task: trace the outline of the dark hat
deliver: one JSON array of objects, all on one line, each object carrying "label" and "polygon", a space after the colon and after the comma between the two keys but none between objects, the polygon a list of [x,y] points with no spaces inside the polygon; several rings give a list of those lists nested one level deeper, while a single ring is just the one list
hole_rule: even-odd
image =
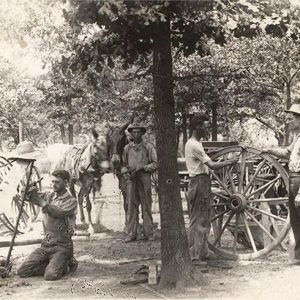
[{"label": "dark hat", "polygon": [[135,129],[139,129],[143,132],[141,133],[144,134],[146,133],[146,127],[142,125],[137,123],[132,123],[134,124],[130,124],[127,130],[129,131],[127,132],[131,133],[132,130]]}]

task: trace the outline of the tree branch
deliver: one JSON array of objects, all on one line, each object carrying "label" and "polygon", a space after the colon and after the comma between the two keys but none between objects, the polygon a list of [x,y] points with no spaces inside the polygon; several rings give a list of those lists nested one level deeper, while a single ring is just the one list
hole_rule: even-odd
[{"label": "tree branch", "polygon": [[143,72],[139,73],[138,74],[139,70],[136,71],[133,75],[124,77],[125,78],[113,78],[113,81],[117,82],[120,81],[130,81],[135,79],[139,79],[144,77],[148,75],[151,75],[153,70],[152,66],[151,65],[148,69]]}]

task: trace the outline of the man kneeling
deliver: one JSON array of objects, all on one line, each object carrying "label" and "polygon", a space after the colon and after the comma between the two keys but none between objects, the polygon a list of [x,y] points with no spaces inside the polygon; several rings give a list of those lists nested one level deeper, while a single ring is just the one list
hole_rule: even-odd
[{"label": "man kneeling", "polygon": [[42,207],[43,217],[44,239],[40,247],[33,252],[29,256],[22,264],[18,270],[18,275],[22,277],[39,276],[44,276],[44,280],[58,280],[69,271],[76,271],[78,264],[73,255],[73,247],[72,236],[74,232],[77,206],[77,200],[68,192],[67,188],[70,178],[70,174],[64,170],[55,170],[52,174],[52,182],[53,192],[48,192],[42,193],[38,192],[36,188],[30,188],[26,197],[26,201],[30,201],[32,203]]}]

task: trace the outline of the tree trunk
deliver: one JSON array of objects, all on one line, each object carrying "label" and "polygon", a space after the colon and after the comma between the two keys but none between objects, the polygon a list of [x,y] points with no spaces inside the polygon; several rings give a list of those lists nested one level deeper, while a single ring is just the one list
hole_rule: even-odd
[{"label": "tree trunk", "polygon": [[156,142],[158,157],[158,170],[159,202],[161,222],[161,256],[162,264],[160,288],[169,288],[179,286],[187,281],[191,271],[191,261],[189,253],[187,238],[184,222],[179,186],[176,146],[175,115],[175,108],[173,92],[172,65],[170,34],[170,19],[165,22],[161,22],[157,23],[154,38],[153,66],[154,70],[153,74],[154,94],[154,110],[156,129]]},{"label": "tree trunk", "polygon": [[217,115],[218,117],[217,108],[217,104],[218,103],[214,102],[212,104],[212,141],[217,141]]},{"label": "tree trunk", "polygon": [[73,138],[74,140],[74,129],[73,124],[69,123],[68,126],[68,140],[70,145],[73,145],[74,143]]},{"label": "tree trunk", "polygon": [[[290,82],[286,82],[286,109],[289,109],[291,105],[291,84]],[[288,145],[289,141],[289,134],[288,125],[286,122],[284,126],[285,130],[285,136],[284,140],[283,145]]]},{"label": "tree trunk", "polygon": [[188,138],[187,135],[187,115],[185,109],[185,107],[182,107],[182,126],[183,142],[183,148],[184,148]]},{"label": "tree trunk", "polygon": [[178,157],[178,155],[179,150],[181,154],[181,149],[179,149],[180,145],[179,146],[180,138],[180,134],[181,132],[179,124],[178,126],[175,126],[176,136],[176,147],[177,151],[176,152]]},{"label": "tree trunk", "polygon": [[64,125],[59,125],[60,132],[61,136],[61,139],[63,144],[67,144],[67,141],[65,129]]},{"label": "tree trunk", "polygon": [[18,133],[19,137],[18,139],[19,141],[20,144],[23,140],[23,126],[22,122],[19,121],[19,135]]}]

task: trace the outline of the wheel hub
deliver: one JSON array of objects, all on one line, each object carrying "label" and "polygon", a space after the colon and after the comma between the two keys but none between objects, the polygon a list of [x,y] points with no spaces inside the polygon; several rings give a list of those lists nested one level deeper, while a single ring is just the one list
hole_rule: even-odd
[{"label": "wheel hub", "polygon": [[243,212],[245,210],[247,203],[247,201],[243,194],[235,194],[231,196],[229,202],[229,207],[232,211],[237,212]]}]

